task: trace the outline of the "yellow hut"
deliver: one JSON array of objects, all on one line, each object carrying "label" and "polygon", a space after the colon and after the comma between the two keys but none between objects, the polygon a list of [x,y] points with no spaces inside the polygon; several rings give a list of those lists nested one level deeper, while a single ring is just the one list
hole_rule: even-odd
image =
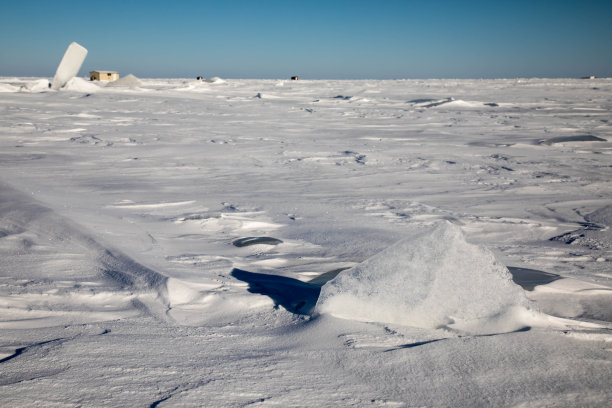
[{"label": "yellow hut", "polygon": [[100,81],[100,80],[107,81],[114,81],[118,79],[119,79],[119,73],[114,71],[91,71],[90,74],[90,80],[93,81],[95,80]]}]

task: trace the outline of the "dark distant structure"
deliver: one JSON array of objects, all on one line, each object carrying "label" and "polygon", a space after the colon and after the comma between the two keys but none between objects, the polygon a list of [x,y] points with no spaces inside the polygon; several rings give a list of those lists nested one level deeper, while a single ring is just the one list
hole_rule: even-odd
[{"label": "dark distant structure", "polygon": [[291,80],[298,80],[298,76],[293,76],[292,75]]},{"label": "dark distant structure", "polygon": [[196,80],[201,81],[203,80],[203,77],[201,76],[197,76]]},{"label": "dark distant structure", "polygon": [[586,76],[579,78],[582,79],[595,79],[597,78],[593,75],[589,75],[591,76]]}]

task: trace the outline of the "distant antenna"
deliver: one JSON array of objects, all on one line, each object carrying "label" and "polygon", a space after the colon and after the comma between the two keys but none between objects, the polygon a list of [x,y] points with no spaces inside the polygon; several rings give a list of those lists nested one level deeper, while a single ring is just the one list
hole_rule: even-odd
[{"label": "distant antenna", "polygon": [[84,47],[73,41],[68,47],[58,67],[55,75],[51,84],[51,89],[58,90],[62,87],[72,78],[77,75],[83,63],[88,52]]}]

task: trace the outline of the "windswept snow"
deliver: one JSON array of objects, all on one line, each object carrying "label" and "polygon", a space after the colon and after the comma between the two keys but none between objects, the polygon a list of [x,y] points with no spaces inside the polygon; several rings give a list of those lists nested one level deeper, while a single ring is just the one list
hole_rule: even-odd
[{"label": "windswept snow", "polygon": [[608,407],[612,377],[612,166],[612,81],[603,78],[586,81],[566,79],[331,81],[140,79],[125,75],[126,89],[73,78],[55,93],[44,78],[0,78],[0,406],[34,406],[503,406]]}]

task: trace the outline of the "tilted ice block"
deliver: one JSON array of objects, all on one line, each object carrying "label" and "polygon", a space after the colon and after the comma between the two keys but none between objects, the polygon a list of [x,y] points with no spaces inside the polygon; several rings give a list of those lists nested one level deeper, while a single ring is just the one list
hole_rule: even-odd
[{"label": "tilted ice block", "polygon": [[77,75],[85,59],[88,52],[87,50],[76,42],[72,42],[68,47],[58,67],[50,88],[57,90],[64,86],[70,79]]}]

